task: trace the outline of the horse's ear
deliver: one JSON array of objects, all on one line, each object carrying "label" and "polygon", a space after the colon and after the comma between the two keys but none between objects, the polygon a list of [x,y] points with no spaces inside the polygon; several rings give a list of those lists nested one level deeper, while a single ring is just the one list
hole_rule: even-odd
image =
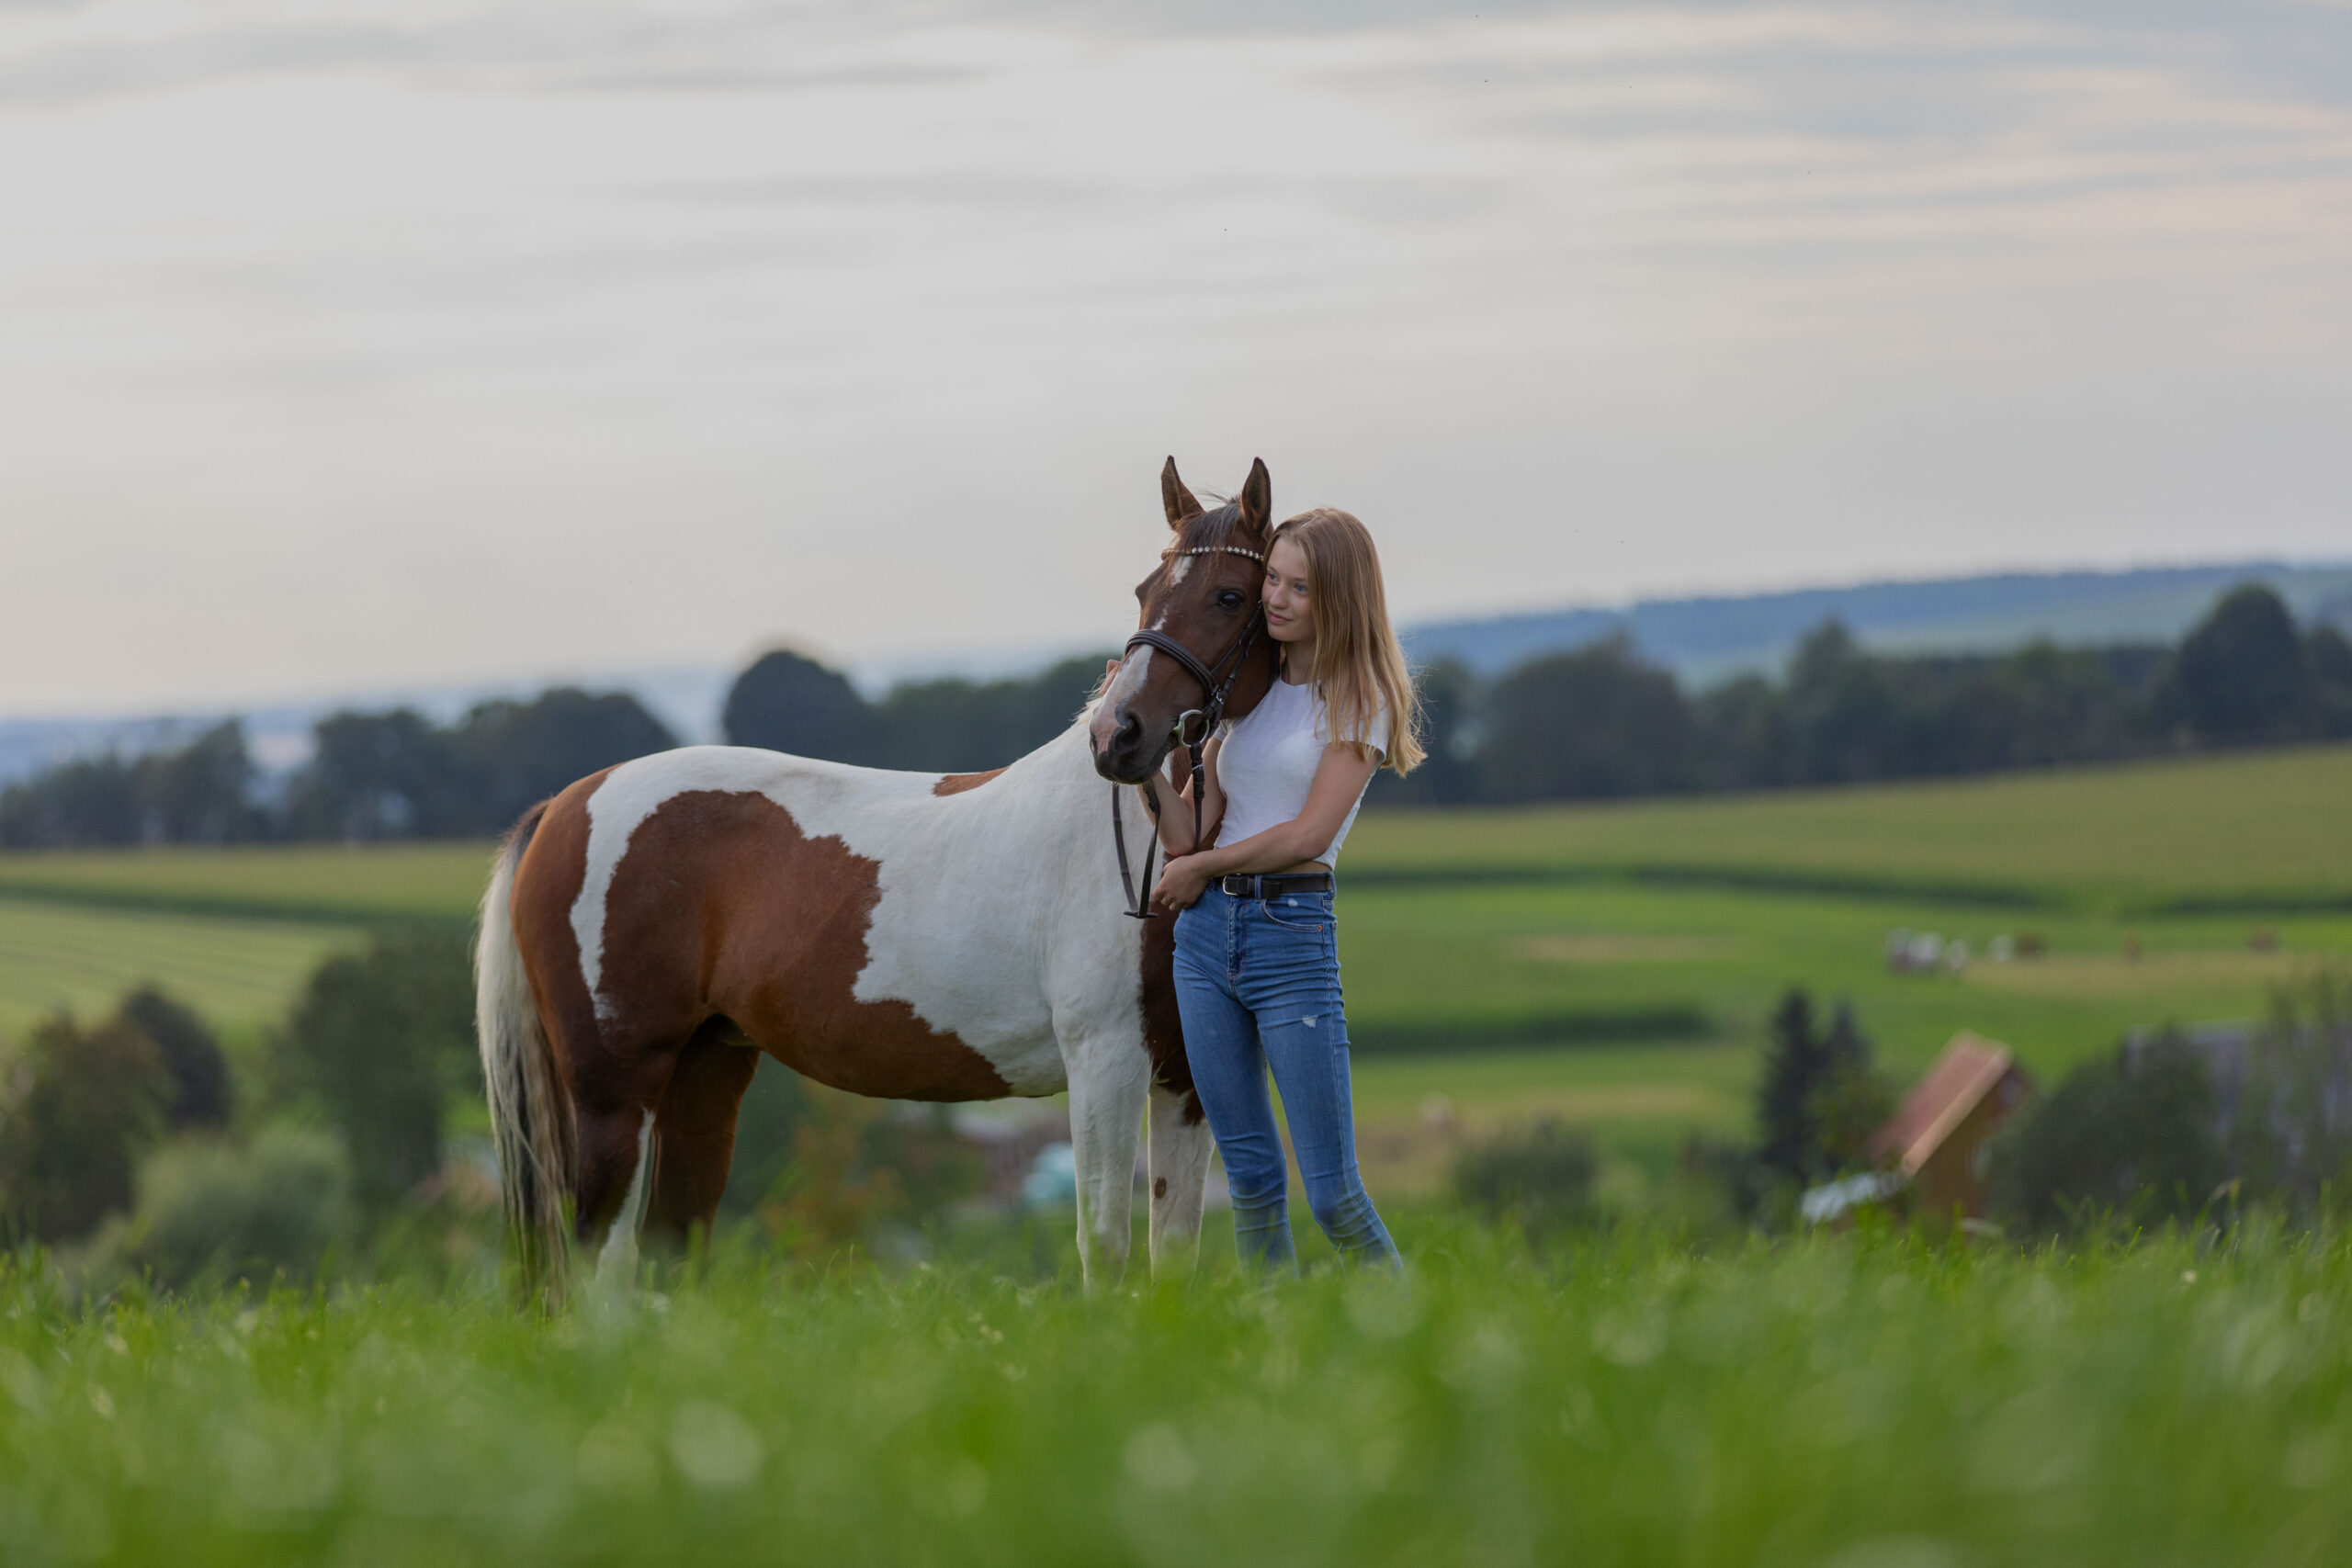
[{"label": "horse's ear", "polygon": [[1160,479],[1164,508],[1170,528],[1181,530],[1186,520],[1201,514],[1203,508],[1198,501],[1180,479],[1174,458],[1170,455],[1165,463]]},{"label": "horse's ear", "polygon": [[1252,467],[1238,498],[1244,522],[1253,532],[1263,533],[1271,524],[1271,479],[1262,459],[1253,459]]}]

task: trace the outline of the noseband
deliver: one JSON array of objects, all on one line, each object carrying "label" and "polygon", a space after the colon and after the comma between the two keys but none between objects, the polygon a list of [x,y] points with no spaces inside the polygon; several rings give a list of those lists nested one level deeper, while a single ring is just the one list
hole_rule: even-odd
[{"label": "noseband", "polygon": [[[1194,852],[1199,852],[1205,790],[1204,754],[1205,743],[1223,720],[1227,697],[1265,623],[1261,603],[1233,643],[1213,664],[1204,663],[1179,640],[1152,627],[1137,631],[1126,643],[1123,658],[1143,647],[1167,655],[1198,683],[1205,700],[1204,707],[1180,712],[1170,728],[1174,739],[1187,749],[1193,792]],[[1132,878],[1125,840],[1121,800],[1125,785],[1112,784],[1114,839],[1129,919],[1149,919],[1153,862],[1159,847],[1156,825],[1147,850],[1140,886]],[[1170,555],[1196,556],[1227,553],[1265,562],[1264,554],[1240,547],[1223,545],[1175,550]],[[1146,795],[1148,807],[1156,824],[1159,810],[1156,790]]]}]

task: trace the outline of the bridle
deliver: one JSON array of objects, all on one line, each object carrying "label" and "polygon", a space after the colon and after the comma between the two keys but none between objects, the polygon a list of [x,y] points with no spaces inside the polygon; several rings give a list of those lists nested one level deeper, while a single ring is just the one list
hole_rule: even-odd
[{"label": "bridle", "polygon": [[[1223,720],[1227,695],[1265,624],[1261,602],[1229,648],[1212,663],[1204,663],[1179,640],[1155,628],[1141,629],[1127,640],[1122,659],[1142,647],[1166,654],[1201,686],[1205,705],[1180,713],[1171,725],[1171,736],[1187,750],[1193,782],[1195,853],[1200,846],[1205,790],[1204,754],[1206,742]],[[1146,853],[1140,885],[1132,878],[1125,840],[1121,799],[1125,786],[1114,781],[1112,816],[1127,917],[1139,919],[1151,919],[1152,866],[1159,847],[1156,825]],[[1171,550],[1170,557],[1234,554],[1265,564],[1265,554],[1231,544]],[[1156,790],[1146,795],[1148,808],[1156,824],[1159,810]]]}]

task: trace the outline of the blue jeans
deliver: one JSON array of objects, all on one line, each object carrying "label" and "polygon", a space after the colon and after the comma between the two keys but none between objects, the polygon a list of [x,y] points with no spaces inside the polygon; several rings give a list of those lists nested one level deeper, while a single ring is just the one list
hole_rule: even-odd
[{"label": "blue jeans", "polygon": [[1288,1220],[1286,1165],[1265,1084],[1269,1066],[1279,1088],[1311,1211],[1345,1260],[1400,1267],[1396,1247],[1361,1182],[1353,1145],[1347,1032],[1340,987],[1332,895],[1293,894],[1268,900],[1233,898],[1213,885],[1176,922],[1175,982],[1193,1078],[1225,1165],[1231,1190],[1238,1253],[1247,1266],[1296,1267]]}]

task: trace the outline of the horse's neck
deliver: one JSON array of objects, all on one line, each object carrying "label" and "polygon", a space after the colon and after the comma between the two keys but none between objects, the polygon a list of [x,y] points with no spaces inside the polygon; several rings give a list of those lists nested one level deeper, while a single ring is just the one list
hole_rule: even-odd
[{"label": "horse's neck", "polygon": [[[1003,807],[1036,830],[1038,853],[1090,865],[1110,857],[1109,823],[1111,785],[1095,771],[1088,729],[1092,710],[1090,705],[1065,731],[1010,766],[989,788],[1003,790]],[[1148,818],[1139,810],[1129,814],[1128,827],[1131,836]],[[1141,853],[1141,842],[1129,845],[1131,852]]]}]

